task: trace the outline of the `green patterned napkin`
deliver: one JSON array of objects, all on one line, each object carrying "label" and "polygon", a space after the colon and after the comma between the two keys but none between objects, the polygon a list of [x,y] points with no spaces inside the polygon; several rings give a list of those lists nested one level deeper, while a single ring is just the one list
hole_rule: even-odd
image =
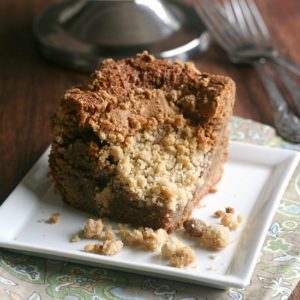
[{"label": "green patterned napkin", "polygon": [[[112,299],[137,300],[148,299],[188,300],[197,299],[231,299],[235,300],[244,299],[278,299],[283,300],[288,299],[300,277],[300,164],[296,170],[281,201],[267,236],[254,272],[250,285],[243,289],[237,289],[221,290],[172,281],[105,269],[89,267],[66,262],[43,259],[35,257],[11,253],[0,249],[0,299],[21,300],[59,299],[72,300],[89,300]],[[235,117],[231,123],[231,140],[282,148],[300,151],[300,145],[293,145],[285,142],[276,135],[273,128],[248,120]]]}]

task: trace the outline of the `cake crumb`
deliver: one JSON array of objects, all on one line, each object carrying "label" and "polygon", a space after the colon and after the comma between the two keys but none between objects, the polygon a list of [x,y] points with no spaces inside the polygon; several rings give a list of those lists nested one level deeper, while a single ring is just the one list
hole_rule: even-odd
[{"label": "cake crumb", "polygon": [[206,206],[206,204],[201,202],[200,202],[198,206],[200,208],[205,208]]},{"label": "cake crumb", "polygon": [[102,244],[98,243],[100,244],[88,244],[85,246],[83,251],[89,253],[98,253],[98,254],[100,253],[102,248]]},{"label": "cake crumb", "polygon": [[222,218],[220,222],[223,225],[233,230],[236,230],[239,226],[240,224],[237,219],[234,215],[233,213],[226,213]]},{"label": "cake crumb", "polygon": [[86,238],[97,239],[99,239],[103,230],[103,224],[101,219],[96,220],[92,219],[87,219],[84,226],[83,236]]},{"label": "cake crumb", "polygon": [[107,225],[104,228],[104,239],[107,240],[114,240],[114,236],[111,226]]},{"label": "cake crumb", "polygon": [[232,213],[225,213],[220,222],[223,225],[227,227],[230,227],[234,219],[234,217]]},{"label": "cake crumb", "polygon": [[206,227],[203,231],[202,235],[200,239],[200,245],[206,248],[210,249],[219,250],[223,249],[228,246],[228,245],[230,241],[230,233],[228,228],[222,225],[218,224],[213,224],[211,225]]},{"label": "cake crumb", "polygon": [[209,265],[206,269],[210,271],[216,271],[217,269],[215,266],[211,265]]},{"label": "cake crumb", "polygon": [[120,240],[106,240],[103,245],[101,254],[108,256],[111,256],[116,254],[122,250],[123,246],[123,242]]},{"label": "cake crumb", "polygon": [[203,232],[203,231],[207,226],[205,222],[199,219],[193,218],[186,220],[183,224],[184,228],[188,234],[194,237],[201,237]]},{"label": "cake crumb", "polygon": [[185,247],[180,248],[172,254],[169,261],[171,266],[178,268],[182,268],[192,264],[192,263],[196,262],[197,257],[196,256],[195,252],[189,247],[185,246]]},{"label": "cake crumb", "polygon": [[77,233],[76,235],[75,235],[71,238],[71,242],[74,243],[81,241],[81,239]]},{"label": "cake crumb", "polygon": [[118,225],[119,229],[119,233],[122,238],[123,239],[130,245],[136,247],[141,246],[143,243],[143,236],[142,232],[136,229],[132,229],[131,231],[127,225],[121,224]]},{"label": "cake crumb", "polygon": [[203,221],[199,219],[192,218],[185,221],[183,225],[187,233],[194,237],[199,238],[200,244],[202,246],[205,248],[220,250],[226,247],[230,243],[229,229],[225,226],[218,224],[206,225]]},{"label": "cake crumb", "polygon": [[154,231],[153,229],[149,228],[145,228],[143,233],[144,243],[145,248],[148,250],[154,251],[160,249],[163,244],[165,241],[168,235],[166,231],[163,229],[161,229],[161,228]]},{"label": "cake crumb", "polygon": [[137,229],[132,229],[127,226],[128,225],[119,224],[119,232],[122,238],[128,243],[133,246],[144,246],[146,250],[154,251],[159,250],[167,238],[168,236],[167,232],[163,229],[158,229],[154,231],[152,228],[143,228],[141,227]]},{"label": "cake crumb", "polygon": [[116,254],[121,251],[122,247],[123,249],[123,245],[122,241],[118,240],[107,240],[103,243],[91,244],[86,245],[84,248],[84,252],[99,254],[107,256],[111,256]]},{"label": "cake crumb", "polygon": [[165,242],[161,248],[161,254],[163,258],[169,259],[169,262],[171,266],[179,268],[182,268],[189,265],[193,264],[197,259],[195,252],[191,248],[187,246],[177,239],[173,237],[169,237]]},{"label": "cake crumb", "polygon": [[208,257],[213,260],[217,260],[219,257],[219,255],[215,254],[211,255]]},{"label": "cake crumb", "polygon": [[57,223],[60,216],[60,213],[53,213],[48,220],[49,225],[50,224],[54,224]]},{"label": "cake crumb", "polygon": [[225,209],[226,213],[229,213],[234,214],[235,212],[234,208],[230,207],[226,207]]},{"label": "cake crumb", "polygon": [[230,229],[232,230],[236,230],[238,228],[240,224],[235,220],[231,223]]},{"label": "cake crumb", "polygon": [[217,188],[213,187],[209,190],[209,193],[216,193],[218,191]]},{"label": "cake crumb", "polygon": [[221,210],[216,211],[214,212],[213,217],[218,218],[220,218],[224,216],[225,212]]},{"label": "cake crumb", "polygon": [[161,253],[162,257],[166,258],[170,258],[174,253],[185,246],[181,241],[173,237],[169,237],[165,242],[161,248]]},{"label": "cake crumb", "polygon": [[237,221],[239,224],[243,222],[244,218],[244,216],[240,214],[237,216]]}]

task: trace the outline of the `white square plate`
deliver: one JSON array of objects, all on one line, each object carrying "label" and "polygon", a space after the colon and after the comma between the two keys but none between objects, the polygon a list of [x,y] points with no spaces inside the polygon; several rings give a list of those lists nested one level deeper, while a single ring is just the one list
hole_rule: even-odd
[{"label": "white square plate", "polygon": [[[238,229],[232,232],[232,242],[227,248],[219,252],[214,252],[202,249],[192,240],[187,240],[179,230],[176,235],[195,250],[198,257],[198,266],[181,269],[170,267],[157,253],[147,252],[142,249],[126,247],[117,255],[110,257],[82,252],[83,246],[92,241],[82,240],[77,243],[70,243],[70,238],[81,231],[88,214],[74,209],[62,203],[58,194],[54,192],[52,185],[47,177],[48,167],[48,149],[42,156],[0,208],[0,247],[18,250],[28,253],[54,258],[60,258],[65,260],[129,271],[195,283],[222,288],[235,287],[242,288],[248,284],[254,269],[261,247],[277,206],[299,160],[299,154],[291,151],[231,142],[229,149],[229,159],[225,166],[223,178],[219,184],[217,193],[208,195],[203,201],[207,206],[194,210],[194,216],[199,217],[211,224],[219,221],[211,216],[214,211],[230,206],[246,218]],[[48,219],[55,212],[60,212],[60,218],[56,224],[49,224],[39,221]],[[213,260],[209,256],[217,253],[219,259]]]}]

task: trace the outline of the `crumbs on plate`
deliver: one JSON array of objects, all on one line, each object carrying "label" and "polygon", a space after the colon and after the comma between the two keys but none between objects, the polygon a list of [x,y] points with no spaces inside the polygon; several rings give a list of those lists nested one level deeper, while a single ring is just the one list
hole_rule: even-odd
[{"label": "crumbs on plate", "polygon": [[81,239],[79,235],[77,234],[75,235],[71,238],[71,242],[74,243],[81,241]]},{"label": "crumbs on plate", "polygon": [[197,257],[193,249],[187,246],[183,243],[177,239],[173,237],[169,237],[166,241],[161,248],[161,253],[162,257],[168,259],[171,266],[179,268],[181,268],[185,267],[194,263],[196,263],[197,259]]},{"label": "crumbs on plate", "polygon": [[[190,247],[166,232],[165,230],[160,228],[156,230],[145,227],[134,228],[126,224],[119,224],[115,233],[111,226],[103,223],[101,219],[94,219],[88,218],[84,224],[82,233],[74,235],[70,241],[74,243],[80,241],[82,237],[100,241],[96,243],[84,245],[83,252],[109,256],[117,254],[123,249],[124,244],[130,247],[142,247],[147,251],[159,252],[162,258],[167,259],[170,266],[180,268],[197,265],[197,257],[195,251]],[[243,220],[243,215],[235,215],[235,209],[226,206],[225,210],[218,210],[212,216],[220,219],[219,224],[213,224],[209,225],[200,219],[192,218],[186,220],[183,224],[186,234],[198,241],[198,245],[202,248],[213,250],[221,250],[227,247],[231,241],[230,230],[235,230]],[[216,253],[209,256],[211,260],[217,260],[219,257]],[[213,271],[217,268],[213,266],[209,266],[206,270]],[[60,214],[53,214],[54,218]],[[117,234],[120,238],[115,238]]]},{"label": "crumbs on plate", "polygon": [[101,219],[93,220],[95,219],[87,219],[87,220],[84,225],[83,235],[85,238],[96,239],[100,239],[101,235],[102,232],[104,227],[103,223]]},{"label": "crumbs on plate", "polygon": [[123,247],[123,242],[119,240],[107,240],[102,243],[92,244],[87,244],[84,248],[84,252],[92,253],[97,254],[108,256],[111,256],[116,254],[121,251],[121,250]]},{"label": "crumbs on plate", "polygon": [[51,224],[55,224],[57,223],[60,216],[60,213],[56,212],[58,213],[53,213],[48,220],[47,223]]}]

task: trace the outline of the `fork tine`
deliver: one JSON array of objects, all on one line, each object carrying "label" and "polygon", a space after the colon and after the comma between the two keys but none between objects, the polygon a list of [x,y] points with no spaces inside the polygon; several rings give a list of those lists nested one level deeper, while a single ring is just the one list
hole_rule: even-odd
[{"label": "fork tine", "polygon": [[261,33],[266,41],[270,41],[270,37],[269,32],[261,15],[254,1],[252,0],[245,0],[245,3],[248,5],[249,9],[251,12]]},{"label": "fork tine", "polygon": [[235,16],[233,11],[232,8],[231,4],[227,1],[224,1],[223,5],[224,9],[225,12],[228,19],[231,24],[234,24],[236,20],[235,21]]},{"label": "fork tine", "polygon": [[[205,3],[203,8],[203,5],[199,8],[197,4],[197,10],[201,18],[204,22],[207,27],[219,44],[223,46],[227,51],[230,51],[230,47],[229,45],[233,42],[229,39],[228,39],[227,35],[223,35],[222,33],[216,25],[213,19],[212,15],[210,11],[209,12]],[[206,1],[201,0],[201,4]]]},{"label": "fork tine", "polygon": [[200,7],[197,5],[198,12],[205,23],[219,44],[229,52],[230,52],[235,48],[241,43],[241,39],[238,35],[238,33],[233,26],[229,22],[227,18],[216,8],[220,8],[220,6],[216,7],[216,5],[212,5],[208,0],[201,0],[197,2],[200,3]]},{"label": "fork tine", "polygon": [[238,0],[229,0],[230,5],[232,9],[236,22],[236,23],[239,27],[241,32],[243,35],[243,37],[247,39],[249,35],[248,29],[245,22],[245,18],[244,17],[240,6],[238,2]]},{"label": "fork tine", "polygon": [[234,12],[231,16],[231,21],[228,19],[224,4],[227,3],[228,5],[228,1],[224,0],[222,5],[220,2],[215,5],[217,9],[216,10],[216,15],[214,20],[215,24],[219,27],[222,34],[229,36],[231,38],[235,45],[234,46],[235,48],[240,45],[245,43],[245,38],[241,32],[239,28],[237,28],[237,21],[235,17]]},{"label": "fork tine", "polygon": [[260,30],[257,28],[257,24],[255,18],[252,14],[247,2],[248,1],[242,0],[238,0],[239,4],[241,8],[241,11],[244,16],[244,19],[248,29],[249,33],[254,40],[256,40],[259,36],[259,39],[262,39]]},{"label": "fork tine", "polygon": [[[259,47],[267,47],[270,45],[270,41],[267,29],[266,28],[259,13],[254,1],[252,0],[228,0],[230,1],[235,12],[236,16],[239,16],[239,21],[238,19],[239,24],[243,24],[245,26],[243,31],[246,36],[255,44]],[[257,19],[257,12],[259,15],[259,19]]]},{"label": "fork tine", "polygon": [[249,31],[251,31],[253,39],[260,47],[268,47],[270,44],[270,40],[269,38],[265,36],[264,32],[262,31],[258,21],[253,13],[251,8],[247,0],[240,0],[245,17],[245,20],[248,22],[249,26]]}]

